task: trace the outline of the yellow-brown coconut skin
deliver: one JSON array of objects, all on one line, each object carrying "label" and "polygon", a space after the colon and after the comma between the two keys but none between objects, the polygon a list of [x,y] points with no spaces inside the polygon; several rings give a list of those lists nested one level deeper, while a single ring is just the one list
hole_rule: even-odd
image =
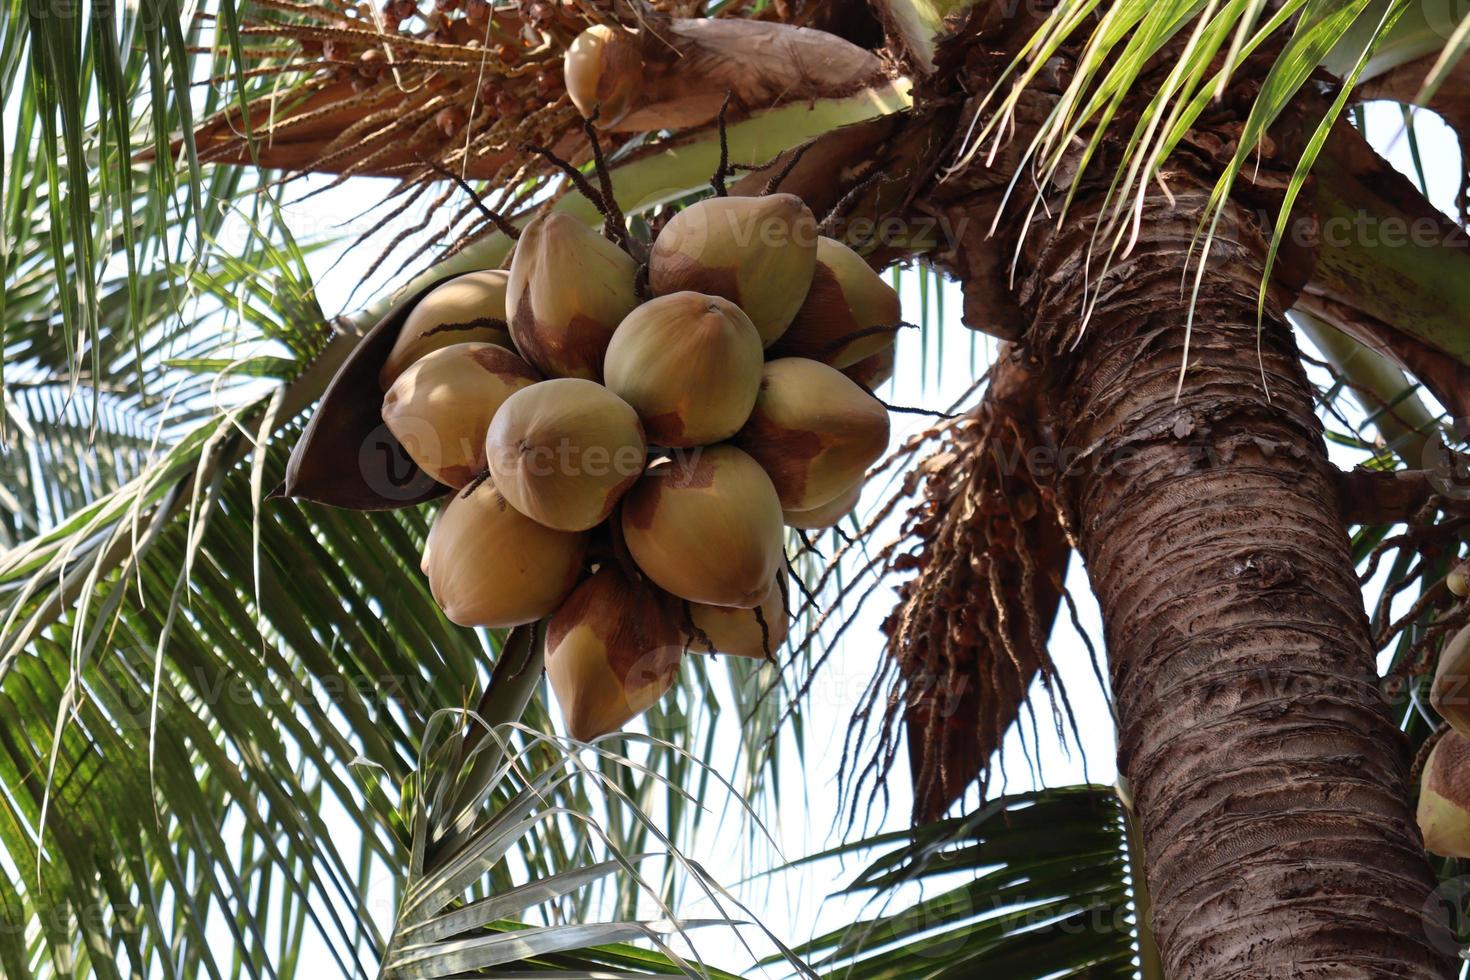
[{"label": "yellow-brown coconut skin", "polygon": [[417,465],[438,482],[460,489],[486,469],[485,435],[498,408],[512,395],[540,380],[536,372],[512,351],[494,344],[468,343],[449,346],[430,352],[409,366],[396,380],[383,398],[382,416],[386,425]]},{"label": "yellow-brown coconut skin", "polygon": [[1447,575],[1446,580],[1447,586],[1450,592],[1457,597],[1464,598],[1470,595],[1470,560],[1463,561]]},{"label": "yellow-brown coconut skin", "polygon": [[1427,759],[1421,776],[1417,820],[1427,851],[1446,857],[1470,857],[1470,739],[1455,730],[1449,730],[1435,745]]},{"label": "yellow-brown coconut skin", "polygon": [[891,340],[887,347],[848,367],[841,369],[842,373],[867,391],[875,391],[893,377],[896,363],[896,349]]},{"label": "yellow-brown coconut skin", "polygon": [[433,351],[459,343],[488,343],[514,350],[506,321],[506,293],[509,274],[496,269],[465,274],[440,285],[423,297],[408,314],[393,347],[380,370],[379,384],[385,392],[408,366]]},{"label": "yellow-brown coconut skin", "polygon": [[546,528],[514,510],[488,478],[467,494],[459,491],[446,502],[431,528],[420,564],[436,601],[451,621],[463,626],[504,628],[540,620],[557,609],[574,587],[580,575],[588,536],[583,533],[567,533]]},{"label": "yellow-brown coconut skin", "polygon": [[545,666],[548,678],[560,706],[569,735],[584,741],[618,730],[656,703],[673,684],[682,656],[681,636],[668,603],[648,585],[632,583],[616,565],[605,565],[572,593],[547,625]]},{"label": "yellow-brown coconut skin", "polygon": [[882,404],[839,371],[819,362],[802,358],[786,358],[766,362],[759,398],[748,422],[734,441],[765,468],[777,490],[783,510],[809,511],[827,504],[862,480],[868,468],[885,453],[889,436],[889,414]]},{"label": "yellow-brown coconut skin", "polygon": [[1466,626],[1445,643],[1440,655],[1430,694],[1431,705],[1451,726],[1463,735],[1470,737],[1470,626]]},{"label": "yellow-brown coconut skin", "polygon": [[679,292],[655,298],[641,305],[626,317],[611,339],[604,364],[605,385],[636,409],[654,446],[689,447],[717,443],[735,434],[748,419],[759,391],[763,362],[762,342],[753,324],[736,305],[720,297],[691,292]]},{"label": "yellow-brown coconut skin", "polygon": [[770,348],[771,359],[794,356],[816,359],[842,370],[876,354],[892,344],[893,332],[902,317],[898,294],[863,258],[845,244],[824,236],[818,239],[814,276],[805,300],[785,333]]},{"label": "yellow-brown coconut skin", "polygon": [[779,580],[772,583],[765,597],[756,608],[747,609],[690,603],[690,616],[693,624],[702,634],[691,637],[691,650],[757,659],[772,659],[788,635],[789,617],[785,592]]},{"label": "yellow-brown coconut skin", "polygon": [[786,193],[758,197],[716,197],[700,201],[675,215],[656,237],[649,259],[649,284],[656,295],[693,291],[723,297],[740,307],[754,324],[767,347],[784,333],[804,301],[815,269],[818,237],[815,220],[801,199]]},{"label": "yellow-brown coconut skin", "polygon": [[824,505],[806,511],[783,511],[783,517],[787,526],[803,530],[823,530],[833,527],[854,510],[860,499],[864,483],[860,481]]},{"label": "yellow-brown coconut skin", "polygon": [[572,377],[600,381],[602,364],[609,339],[627,314],[638,305],[635,290],[636,263],[625,251],[568,214],[552,213],[536,218],[526,226],[517,242],[510,267],[507,286],[507,319],[516,348],[527,361],[548,377]]},{"label": "yellow-brown coconut skin", "polygon": [[566,531],[588,530],[608,517],[621,496],[644,471],[646,443],[639,417],[629,405],[604,386],[583,379],[564,378],[545,381],[516,392],[499,407],[485,437],[486,464],[501,491],[516,509],[548,527]]},{"label": "yellow-brown coconut skin", "polygon": [[588,28],[576,37],[568,48],[564,60],[564,80],[567,91],[577,109],[585,118],[595,118],[599,129],[615,125],[633,106],[642,87],[643,65],[637,36],[623,28],[599,24]]},{"label": "yellow-brown coconut skin", "polygon": [[643,573],[662,589],[691,602],[747,608],[757,605],[767,596],[770,584],[784,562],[784,538],[779,500],[768,476],[749,455],[728,444],[694,450],[655,464],[626,495],[621,511],[621,526],[629,552]]}]

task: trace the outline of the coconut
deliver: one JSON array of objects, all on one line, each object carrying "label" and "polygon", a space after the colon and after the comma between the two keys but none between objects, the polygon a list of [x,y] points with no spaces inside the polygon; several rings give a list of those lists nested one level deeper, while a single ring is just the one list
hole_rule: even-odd
[{"label": "coconut", "polygon": [[610,390],[586,379],[564,378],[545,381],[519,391],[505,400],[491,422],[485,441],[488,468],[506,497],[516,509],[546,526],[565,531],[587,530],[607,518],[619,498],[644,471],[646,446],[642,428],[635,410]]},{"label": "coconut", "polygon": [[408,366],[432,351],[460,343],[487,343],[514,349],[506,320],[505,298],[508,274],[497,269],[464,274],[440,285],[421,298],[408,314],[393,346],[379,373],[379,384],[385,392]]},{"label": "coconut", "polygon": [[766,595],[756,607],[748,609],[690,603],[689,614],[696,631],[690,640],[691,648],[706,652],[760,659],[772,659],[788,635],[789,619],[787,600],[781,577],[771,583]]},{"label": "coconut", "polygon": [[1440,653],[1437,669],[1431,686],[1430,701],[1435,710],[1453,727],[1466,736],[1470,736],[1470,626],[1466,626],[1446,642]]},{"label": "coconut", "polygon": [[511,336],[520,353],[547,376],[600,380],[604,353],[614,329],[638,303],[635,289],[636,263],[626,252],[570,215],[554,212],[530,221],[517,242],[508,276],[507,312]]},{"label": "coconut", "polygon": [[816,222],[802,200],[791,194],[773,194],[759,197],[716,197],[697,202],[675,215],[659,233],[649,257],[649,285],[658,296],[687,290],[720,296],[738,305],[750,318],[767,347],[785,331],[802,304],[812,280],[817,248]]},{"label": "coconut", "polygon": [[669,600],[645,583],[631,581],[616,564],[606,564],[571,593],[547,626],[545,668],[571,737],[585,741],[618,729],[653,705],[672,686],[682,655],[681,636]]},{"label": "coconut", "polygon": [[848,367],[841,369],[843,374],[851,379],[861,387],[871,392],[892,378],[895,370],[896,348],[891,342],[887,347],[875,354],[869,356]]},{"label": "coconut", "polygon": [[564,82],[571,100],[584,117],[592,118],[595,112],[598,127],[607,127],[616,123],[632,109],[642,86],[643,62],[637,35],[620,27],[598,24],[586,29],[573,40],[564,57]]},{"label": "coconut", "polygon": [[839,368],[851,366],[890,347],[902,313],[898,294],[858,253],[839,241],[823,236],[818,239],[815,269],[810,288],[791,325],[770,348],[771,358],[795,356],[815,359]]},{"label": "coconut", "polygon": [[727,444],[685,452],[656,463],[627,494],[620,514],[626,547],[641,570],[662,589],[693,602],[749,608],[761,602],[767,595],[770,583],[784,560],[784,538],[779,500],[768,476],[748,454]]},{"label": "coconut", "polygon": [[605,384],[637,410],[651,442],[666,447],[688,447],[715,443],[733,436],[749,417],[759,389],[763,360],[760,336],[749,319],[736,305],[722,298],[693,292],[678,292],[652,299],[632,311],[613,334],[604,363]]},{"label": "coconut", "polygon": [[835,526],[857,506],[863,487],[863,482],[859,481],[848,490],[841,493],[831,501],[813,509],[801,511],[783,511],[783,519],[788,526],[804,530],[822,530]]},{"label": "coconut", "polygon": [[421,562],[433,596],[451,621],[464,626],[509,627],[539,620],[556,610],[574,587],[581,572],[588,535],[552,530],[524,516],[510,505],[489,478],[466,491],[457,493],[447,501],[431,528]]},{"label": "coconut", "polygon": [[802,358],[785,358],[766,362],[760,394],[749,421],[735,440],[767,470],[778,492],[784,511],[808,511],[828,503],[861,481],[868,467],[882,455],[889,441],[889,417],[883,405],[839,371],[819,362]]},{"label": "coconut", "polygon": [[391,385],[382,402],[382,419],[416,464],[435,480],[459,489],[486,469],[485,435],[499,406],[514,393],[541,380],[534,370],[512,351],[500,346],[483,343],[462,343],[434,350],[411,364]]},{"label": "coconut", "polygon": [[1449,573],[1446,578],[1447,587],[1452,594],[1462,598],[1470,596],[1470,560],[1462,562]]},{"label": "coconut", "polygon": [[1425,763],[1420,783],[1420,795],[1417,810],[1417,820],[1427,851],[1446,857],[1470,857],[1470,738],[1453,729],[1446,732],[1433,747]]}]

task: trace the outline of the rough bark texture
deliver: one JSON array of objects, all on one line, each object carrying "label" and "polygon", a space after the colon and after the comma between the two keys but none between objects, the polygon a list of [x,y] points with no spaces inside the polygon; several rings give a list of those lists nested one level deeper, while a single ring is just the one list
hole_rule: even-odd
[{"label": "rough bark texture", "polygon": [[[1046,359],[1058,392],[1056,433],[1062,447],[1078,454],[1064,489],[1102,613],[1120,727],[1119,767],[1130,783],[1142,832],[1158,942],[1170,980],[1197,978],[1330,977],[1438,978],[1452,976],[1443,936],[1431,936],[1422,913],[1434,883],[1408,808],[1404,748],[1379,695],[1374,657],[1318,421],[1290,330],[1274,304],[1257,331],[1256,298],[1266,244],[1261,231],[1242,210],[1223,219],[1196,306],[1182,394],[1175,390],[1185,353],[1189,290],[1180,279],[1208,192],[1210,167],[1185,155],[1165,178],[1178,204],[1155,197],[1143,216],[1138,246],[1098,282],[1098,257],[1084,270],[1092,227],[1085,205],[1061,232],[1037,235],[1020,295],[1031,322],[1029,345]],[[1101,290],[1084,330],[1084,281]]]}]

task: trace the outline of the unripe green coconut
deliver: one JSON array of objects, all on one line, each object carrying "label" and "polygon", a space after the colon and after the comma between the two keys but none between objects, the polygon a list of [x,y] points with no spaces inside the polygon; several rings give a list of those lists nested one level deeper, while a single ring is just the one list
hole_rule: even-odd
[{"label": "unripe green coconut", "polygon": [[1445,643],[1441,651],[1430,694],[1431,705],[1453,728],[1470,737],[1470,625],[1460,630]]},{"label": "unripe green coconut", "polygon": [[888,446],[890,416],[883,405],[838,370],[816,361],[802,358],[783,358],[766,363],[760,393],[751,417],[734,441],[764,466],[778,492],[784,511],[809,511],[824,505],[862,481],[868,467],[880,458]]},{"label": "unripe green coconut", "polygon": [[690,639],[691,650],[757,659],[772,659],[788,635],[789,617],[786,594],[779,574],[778,579],[772,583],[765,597],[757,606],[749,609],[691,603],[689,611],[692,622],[697,631]]},{"label": "unripe green coconut", "polygon": [[553,212],[530,221],[516,243],[508,278],[507,309],[510,333],[521,356],[549,377],[572,377],[600,381],[602,364],[608,342],[617,326],[638,303],[635,289],[636,263],[626,252],[570,215]]},{"label": "unripe green coconut", "polygon": [[801,357],[818,360],[840,369],[849,367],[890,347],[902,315],[898,294],[858,253],[839,241],[823,236],[818,239],[815,270],[808,294],[788,329],[770,348],[770,358]]},{"label": "unripe green coconut", "polygon": [[678,454],[654,464],[626,495],[621,512],[621,526],[628,550],[643,573],[662,589],[692,602],[749,608],[764,600],[772,580],[784,562],[784,538],[779,500],[768,476],[748,454],[730,445],[720,445]]},{"label": "unripe green coconut", "polygon": [[488,343],[514,350],[506,319],[506,294],[508,274],[497,269],[469,273],[445,282],[421,298],[408,314],[379,375],[380,386],[386,391],[408,366],[433,351],[459,343]]},{"label": "unripe green coconut", "polygon": [[606,564],[571,594],[547,625],[545,669],[571,737],[585,741],[617,730],[652,706],[672,686],[681,660],[683,647],[670,602],[648,584],[631,581],[615,564]]},{"label": "unripe green coconut", "polygon": [[586,29],[573,40],[564,57],[564,83],[571,100],[583,116],[591,118],[596,111],[596,124],[601,128],[614,125],[632,108],[642,87],[643,63],[637,36],[624,28],[597,23]]},{"label": "unripe green coconut", "polygon": [[521,512],[546,526],[566,531],[588,530],[608,517],[621,495],[643,474],[647,444],[635,410],[606,387],[580,378],[550,379],[516,392],[499,407],[484,439],[488,468],[507,500]]},{"label": "unripe green coconut", "polygon": [[1419,800],[1416,817],[1427,851],[1446,857],[1470,857],[1470,739],[1456,730],[1448,730],[1432,748],[1421,775]]},{"label": "unripe green coconut", "polygon": [[519,513],[501,496],[492,479],[485,479],[468,491],[456,492],[444,505],[431,528],[420,564],[435,599],[451,621],[464,626],[504,628],[536,621],[554,612],[574,587],[581,573],[588,535],[552,530]]},{"label": "unripe green coconut", "polygon": [[486,469],[485,436],[495,412],[508,397],[540,380],[535,371],[513,352],[501,346],[482,343],[468,343],[439,348],[416,360],[397,378],[383,398],[382,419],[413,461],[435,480],[459,489]]},{"label": "unripe green coconut", "polygon": [[816,221],[803,202],[791,194],[773,194],[759,197],[718,197],[702,200],[675,215],[659,233],[649,257],[649,284],[657,295],[691,291],[721,296],[740,307],[753,323],[767,347],[785,332],[807,295],[815,267],[817,246]]},{"label": "unripe green coconut", "polygon": [[823,505],[809,510],[799,511],[783,511],[783,517],[786,524],[791,527],[803,530],[823,530],[834,526],[854,510],[860,499],[864,483],[860,482]]},{"label": "unripe green coconut", "polygon": [[619,326],[608,347],[604,368],[605,384],[638,412],[650,442],[665,447],[690,447],[715,443],[733,436],[749,417],[759,389],[763,362],[761,340],[751,321],[737,306],[723,298],[690,292],[678,292],[652,299],[636,308]]}]

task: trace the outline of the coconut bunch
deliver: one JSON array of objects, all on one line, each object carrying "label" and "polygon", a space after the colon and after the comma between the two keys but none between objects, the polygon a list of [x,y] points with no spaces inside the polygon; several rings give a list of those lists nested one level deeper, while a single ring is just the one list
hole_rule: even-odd
[{"label": "coconut bunch", "polygon": [[706,199],[674,215],[651,243],[613,241],[563,213],[547,213],[525,226],[506,270],[470,273],[433,289],[411,310],[381,370],[383,420],[419,468],[452,490],[429,534],[421,565],[436,600],[456,624],[502,628],[546,620],[546,669],[571,735],[585,740],[617,729],[655,703],[672,684],[683,656],[691,652],[770,659],[786,636],[789,614],[785,528],[830,528],[855,506],[867,470],[887,450],[890,416],[870,390],[892,373],[894,331],[900,315],[897,293],[845,244],[820,236],[810,210],[794,195]]}]

